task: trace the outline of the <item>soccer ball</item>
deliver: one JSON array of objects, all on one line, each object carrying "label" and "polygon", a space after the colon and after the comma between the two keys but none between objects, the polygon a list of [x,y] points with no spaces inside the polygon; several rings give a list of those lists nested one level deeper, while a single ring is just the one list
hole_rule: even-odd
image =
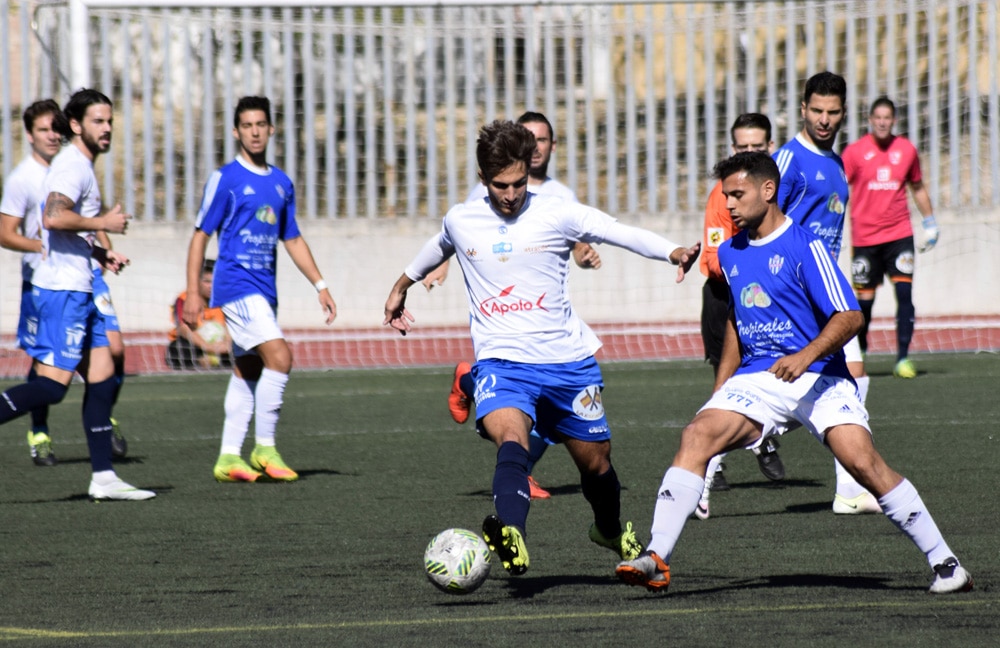
[{"label": "soccer ball", "polygon": [[222,341],[225,337],[225,326],[213,320],[209,320],[202,323],[197,332],[207,343],[216,343]]},{"label": "soccer ball", "polygon": [[484,540],[474,532],[464,529],[452,528],[443,531],[434,537],[427,546],[424,555],[424,565],[428,579],[437,587],[443,591],[452,594],[465,594],[473,592],[484,583],[490,571],[490,552]]}]

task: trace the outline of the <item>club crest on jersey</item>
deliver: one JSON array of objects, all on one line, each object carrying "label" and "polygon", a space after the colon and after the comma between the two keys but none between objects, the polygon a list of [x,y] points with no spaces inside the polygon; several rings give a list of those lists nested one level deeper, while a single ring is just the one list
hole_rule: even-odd
[{"label": "club crest on jersey", "polygon": [[255,217],[257,220],[266,224],[273,225],[277,223],[277,217],[272,207],[268,205],[264,205],[256,210]]},{"label": "club crest on jersey", "polygon": [[513,315],[527,312],[537,309],[544,311],[548,310],[542,304],[546,294],[542,294],[537,300],[533,301],[512,295],[516,286],[512,285],[506,288],[497,296],[490,297],[482,301],[479,306],[480,311],[487,317]]},{"label": "club crest on jersey", "polygon": [[478,253],[475,248],[469,248],[464,253],[466,257],[470,260],[476,260]]},{"label": "club crest on jersey", "polygon": [[901,153],[898,151],[889,151],[889,160],[892,165],[898,165],[901,160]]},{"label": "club crest on jersey", "polygon": [[600,389],[597,385],[593,385],[586,388],[575,397],[573,403],[573,410],[576,415],[586,420],[596,420],[602,417],[604,413]]},{"label": "club crest on jersey", "polygon": [[286,194],[284,188],[280,185],[275,185],[275,190],[278,194],[283,200],[287,199]]},{"label": "club crest on jersey", "polygon": [[776,254],[768,260],[768,266],[770,271],[773,275],[777,275],[783,267],[785,261],[784,258]]},{"label": "club crest on jersey", "polygon": [[837,193],[832,193],[828,199],[827,204],[827,212],[834,213],[840,215],[844,214],[846,210],[845,204]]},{"label": "club crest on jersey", "polygon": [[740,299],[743,306],[749,308],[758,307],[765,308],[771,305],[772,301],[770,297],[766,294],[760,284],[755,282],[746,286],[741,290]]},{"label": "club crest on jersey", "polygon": [[498,228],[498,233],[502,235],[505,235],[508,231],[508,229],[506,225],[500,225]]},{"label": "club crest on jersey", "polygon": [[707,230],[706,237],[707,243],[709,247],[718,247],[724,240],[724,233],[722,228],[710,228]]}]

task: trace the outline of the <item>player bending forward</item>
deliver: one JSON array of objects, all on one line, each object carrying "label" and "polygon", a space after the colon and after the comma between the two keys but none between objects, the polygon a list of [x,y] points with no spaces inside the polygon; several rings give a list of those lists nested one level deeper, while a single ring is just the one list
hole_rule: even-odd
[{"label": "player bending forward", "polygon": [[955,558],[914,486],[886,464],[873,445],[866,413],[847,368],[842,347],[859,330],[863,319],[850,287],[821,240],[785,216],[776,203],[780,174],[774,161],[764,153],[741,153],[715,166],[733,219],[742,232],[719,247],[719,259],[731,291],[733,307],[714,394],[682,432],[680,448],[659,486],[648,549],[637,558],[620,563],[615,572],[623,582],[665,592],[670,582],[670,558],[687,519],[697,508],[709,459],[720,452],[758,446],[771,437],[801,426],[826,445],[851,475],[877,497],[883,513],[923,551],[934,573],[931,594],[971,590],[973,579]]}]

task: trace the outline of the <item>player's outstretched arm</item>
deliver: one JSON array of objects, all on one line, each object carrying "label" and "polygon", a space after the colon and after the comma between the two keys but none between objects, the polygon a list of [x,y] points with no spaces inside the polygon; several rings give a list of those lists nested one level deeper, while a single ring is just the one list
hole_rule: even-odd
[{"label": "player's outstretched arm", "polygon": [[403,273],[393,286],[385,304],[383,325],[388,325],[397,330],[404,336],[410,329],[410,323],[416,321],[405,307],[407,290],[416,282]]},{"label": "player's outstretched arm", "polygon": [[317,289],[319,303],[327,316],[325,321],[327,325],[332,324],[337,314],[336,305],[312,255],[311,250],[303,237],[299,236],[284,241],[285,248],[293,262],[300,271],[313,285]]},{"label": "player's outstretched arm", "polygon": [[841,349],[861,328],[864,322],[863,316],[860,310],[851,310],[834,313],[815,339],[798,352],[778,359],[768,371],[774,374],[777,378],[786,382],[793,382],[806,372],[812,363]]}]

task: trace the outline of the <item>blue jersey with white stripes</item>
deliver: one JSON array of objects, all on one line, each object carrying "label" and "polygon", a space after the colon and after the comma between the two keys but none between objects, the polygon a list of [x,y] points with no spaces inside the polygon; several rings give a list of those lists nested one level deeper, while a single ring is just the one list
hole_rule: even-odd
[{"label": "blue jersey with white stripes", "polygon": [[[742,360],[737,374],[767,371],[776,359],[798,352],[816,338],[832,316],[838,312],[860,309],[850,285],[822,240],[787,218],[782,226],[764,239],[750,240],[746,231],[741,232],[721,245],[718,253],[721,266],[729,284],[735,311],[736,326],[741,344]],[[810,364],[809,371],[849,378],[843,350]]]},{"label": "blue jersey with white stripes", "polygon": [[778,193],[778,205],[784,213],[797,223],[822,239],[836,260],[841,249],[848,194],[848,183],[841,158],[832,151],[818,149],[799,134],[773,155],[781,175]]}]

